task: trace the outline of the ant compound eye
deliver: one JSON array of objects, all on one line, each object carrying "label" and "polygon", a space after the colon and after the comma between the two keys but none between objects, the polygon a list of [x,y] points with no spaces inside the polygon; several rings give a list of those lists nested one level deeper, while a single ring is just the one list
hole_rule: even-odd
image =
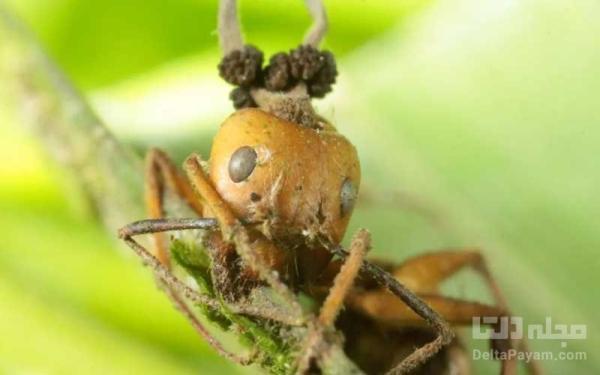
[{"label": "ant compound eye", "polygon": [[346,178],[342,184],[340,195],[341,207],[341,216],[344,216],[351,212],[353,208],[356,201],[357,195],[357,190],[353,183],[350,179]]},{"label": "ant compound eye", "polygon": [[235,151],[232,155],[229,164],[228,169],[229,175],[232,181],[237,183],[246,180],[252,173],[256,165],[257,159],[257,155],[256,151],[252,148],[248,146],[243,146]]}]

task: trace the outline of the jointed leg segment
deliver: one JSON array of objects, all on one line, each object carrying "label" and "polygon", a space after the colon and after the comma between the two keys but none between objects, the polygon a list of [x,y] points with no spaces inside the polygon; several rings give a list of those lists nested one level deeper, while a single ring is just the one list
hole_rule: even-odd
[{"label": "jointed leg segment", "polygon": [[[193,303],[200,304],[216,310],[221,307],[219,302],[192,289],[171,274],[170,269],[169,253],[163,232],[174,230],[197,229],[205,229],[215,227],[217,223],[214,219],[164,219],[164,197],[165,189],[169,189],[185,202],[198,215],[202,215],[202,207],[192,188],[170,160],[161,150],[153,149],[147,154],[146,161],[145,183],[146,191],[146,204],[150,220],[143,220],[129,225],[120,230],[119,235],[143,260],[152,267],[160,285],[164,287],[167,295],[202,337],[223,356],[237,363],[244,365],[250,363],[251,359],[240,357],[225,350],[221,344],[214,338],[202,324],[181,297],[182,294]],[[155,257],[131,237],[140,234],[153,234],[155,242]]]},{"label": "jointed leg segment", "polygon": [[322,325],[327,326],[333,325],[338,314],[343,305],[345,298],[350,290],[360,269],[366,254],[370,248],[371,244],[370,233],[362,228],[354,237],[350,249],[350,254],[334,279],[334,283],[330,291],[321,308],[318,320]]},{"label": "jointed leg segment", "polygon": [[353,239],[350,249],[350,254],[336,276],[333,285],[321,307],[319,315],[306,340],[302,352],[298,367],[298,373],[303,374],[309,369],[311,360],[318,357],[316,352],[320,349],[323,342],[325,330],[333,330],[336,318],[344,304],[344,300],[352,287],[360,268],[366,254],[370,248],[370,235],[368,231],[364,230],[360,230]]},{"label": "jointed leg segment", "polygon": [[493,295],[496,306],[503,309],[507,309],[507,305],[506,300],[496,282],[492,276],[482,255],[477,249],[460,249],[435,252],[421,255],[415,257],[407,260],[391,272],[395,277],[403,282],[417,293],[428,294],[438,294],[440,284],[447,279],[466,267],[471,267],[481,275],[488,285]]},{"label": "jointed leg segment", "polygon": [[[157,278],[161,284],[184,296],[193,303],[206,306],[215,310],[222,308],[221,303],[215,299],[199,293],[177,278],[170,271],[168,267],[163,264],[153,255],[136,241],[132,238],[137,235],[161,233],[171,231],[208,229],[218,229],[218,223],[215,219],[209,218],[171,218],[167,219],[151,219],[134,222],[122,228],[119,232],[119,237],[141,258],[144,263],[152,268]],[[283,324],[292,325],[297,325],[297,322],[289,317],[263,310],[259,307],[247,305],[228,305],[230,312],[254,316],[279,322]]]},{"label": "jointed leg segment", "polygon": [[[374,317],[379,321],[388,325],[401,327],[406,326],[416,326],[425,324],[421,317],[400,301],[394,296],[384,290],[376,290],[360,293],[356,293],[350,296],[347,301],[350,306],[364,314]],[[495,306],[441,296],[439,295],[418,295],[421,299],[442,316],[445,320],[454,325],[471,325],[473,317],[482,316],[489,316],[500,317],[507,316],[507,312]]]},{"label": "jointed leg segment", "polygon": [[151,233],[160,233],[172,230],[195,229],[205,229],[214,227],[215,223],[213,219],[159,219],[157,220],[145,220],[133,223],[119,230],[119,237],[124,240],[128,246],[132,248],[141,259],[152,268],[158,281],[174,304],[185,316],[200,335],[222,356],[242,365],[246,365],[251,362],[251,358],[241,357],[226,350],[208,331],[191,311],[186,303],[181,297],[182,294],[193,303],[200,304],[217,311],[220,306],[219,302],[205,295],[199,293],[172,275],[168,267],[132,238],[136,235]]},{"label": "jointed leg segment", "polygon": [[[361,267],[361,271],[368,277],[372,278],[379,286],[388,290],[403,301],[409,308],[426,321],[436,332],[438,336],[431,342],[417,349],[388,373],[392,374],[403,374],[408,373],[413,370],[436,354],[442,347],[448,344],[452,341],[454,334],[447,322],[435,311],[412,292],[391,275],[379,267],[365,260]],[[347,258],[348,254],[343,248],[339,247],[332,250],[337,255],[343,258]]]},{"label": "jointed leg segment", "polygon": [[[456,249],[436,252],[420,255],[406,261],[393,271],[394,276],[411,286],[411,289],[419,293],[427,294],[432,293],[437,294],[440,284],[447,279],[466,267],[471,267],[483,277],[493,296],[498,312],[494,314],[488,311],[480,310],[477,316],[508,316],[510,313],[506,299],[496,281],[493,277],[480,251],[476,249]],[[516,360],[509,360],[502,363],[502,374],[510,374],[516,365]],[[537,361],[531,361],[527,364],[530,374],[538,374],[543,373]],[[518,343],[518,348],[525,352],[529,351],[527,342],[524,337]],[[447,306],[446,313],[457,315],[456,311]],[[464,323],[456,321],[457,316],[448,318],[453,323]],[[461,305],[463,308],[470,303],[464,300]]]},{"label": "jointed leg segment", "polygon": [[[157,149],[151,149],[146,156],[145,177],[145,198],[149,219],[157,219],[165,217],[163,199],[166,187],[173,192],[183,200],[200,216],[202,212],[202,207],[199,201],[195,198],[194,193],[192,188],[165,153]],[[165,237],[161,234],[154,234],[155,253],[162,264],[169,265],[169,254]]]},{"label": "jointed leg segment", "polygon": [[[450,323],[454,325],[469,325],[473,317],[482,316],[488,316],[501,317],[510,315],[506,301],[499,287],[489,271],[484,259],[480,252],[474,249],[450,250],[420,255],[406,261],[391,271],[395,278],[407,286],[445,318]],[[353,296],[348,302],[362,312],[393,325],[418,324],[418,317],[404,305],[397,302],[383,291],[369,291]],[[440,296],[439,288],[441,283],[466,267],[471,267],[483,277],[491,291],[495,302],[494,306]],[[502,362],[502,374],[508,375],[513,372],[516,366],[516,359],[511,359]],[[541,369],[536,361],[528,362],[529,372],[533,374],[541,374]],[[518,348],[523,351],[528,351],[527,342],[523,339],[518,342]]]}]

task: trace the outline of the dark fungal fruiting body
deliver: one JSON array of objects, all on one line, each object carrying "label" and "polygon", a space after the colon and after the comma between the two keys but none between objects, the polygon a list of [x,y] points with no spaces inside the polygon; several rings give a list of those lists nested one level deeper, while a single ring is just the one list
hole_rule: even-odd
[{"label": "dark fungal fruiting body", "polygon": [[308,92],[311,97],[319,98],[323,97],[332,90],[332,85],[335,83],[338,72],[334,57],[332,53],[328,51],[323,51],[321,54],[321,61],[322,59],[321,67],[311,80],[307,82]]},{"label": "dark fungal fruiting body", "polygon": [[264,70],[264,76],[265,88],[270,91],[284,91],[290,88],[292,84],[289,58],[286,53],[281,52],[272,56],[268,65]]},{"label": "dark fungal fruiting body", "polygon": [[286,92],[300,84],[305,85],[308,96],[314,98],[321,98],[330,92],[338,74],[335,59],[332,53],[328,51],[321,51],[311,45],[302,45],[288,52],[278,52],[271,57],[267,66],[263,68],[263,53],[254,46],[247,45],[240,49],[234,50],[223,57],[218,67],[220,76],[230,84],[237,86],[231,93],[230,97],[236,109],[258,106],[252,95],[252,90],[265,89],[271,92]]},{"label": "dark fungal fruiting body", "polygon": [[306,45],[302,45],[291,51],[289,55],[292,76],[298,80],[308,81],[314,78],[316,74],[322,67],[324,60],[322,57],[320,52],[314,47]]},{"label": "dark fungal fruiting body", "polygon": [[289,57],[290,72],[292,77],[297,80],[303,82],[307,85],[309,96],[314,97],[321,98],[331,91],[332,87],[336,80],[337,74],[337,69],[334,56],[330,51],[320,51],[311,46],[306,45],[302,45],[290,52]]},{"label": "dark fungal fruiting body", "polygon": [[238,109],[250,107],[256,107],[257,105],[252,96],[249,88],[241,87],[236,87],[230,93],[229,97],[232,102],[235,109]]},{"label": "dark fungal fruiting body", "polygon": [[218,66],[220,76],[226,81],[231,84],[242,87],[249,87],[254,85],[261,77],[261,72],[263,61],[263,53],[255,47],[247,44],[242,50],[235,50],[224,56]]}]

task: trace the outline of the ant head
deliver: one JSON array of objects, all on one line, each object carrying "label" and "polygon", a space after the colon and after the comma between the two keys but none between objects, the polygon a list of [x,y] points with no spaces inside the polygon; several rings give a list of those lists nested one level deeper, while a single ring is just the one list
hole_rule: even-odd
[{"label": "ant head", "polygon": [[263,231],[268,231],[268,235],[281,239],[302,236],[312,239],[318,238],[337,243],[342,239],[352,213],[360,182],[360,168],[356,150],[352,144],[329,124],[323,121],[321,129],[307,128],[282,119],[258,109],[250,108],[236,112],[223,123],[213,142],[210,160],[210,177],[220,195],[229,204],[240,220],[250,224],[262,224]]}]

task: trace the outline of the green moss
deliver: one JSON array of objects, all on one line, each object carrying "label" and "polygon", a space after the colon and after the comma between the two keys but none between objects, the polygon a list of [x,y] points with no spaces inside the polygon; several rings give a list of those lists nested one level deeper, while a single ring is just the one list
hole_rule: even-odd
[{"label": "green moss", "polygon": [[[220,310],[216,311],[201,305],[197,306],[197,312],[202,315],[219,329],[225,332],[235,335],[242,346],[256,351],[256,362],[271,373],[278,374],[289,374],[293,368],[295,356],[294,349],[297,345],[298,332],[293,332],[303,329],[284,327],[278,324],[264,320],[251,318],[233,313],[226,303],[222,301]],[[197,282],[200,292],[214,298],[219,298],[218,293],[215,289],[210,270],[211,262],[205,250],[194,241],[188,240],[175,239],[171,243],[172,258],[179,267]]]}]

